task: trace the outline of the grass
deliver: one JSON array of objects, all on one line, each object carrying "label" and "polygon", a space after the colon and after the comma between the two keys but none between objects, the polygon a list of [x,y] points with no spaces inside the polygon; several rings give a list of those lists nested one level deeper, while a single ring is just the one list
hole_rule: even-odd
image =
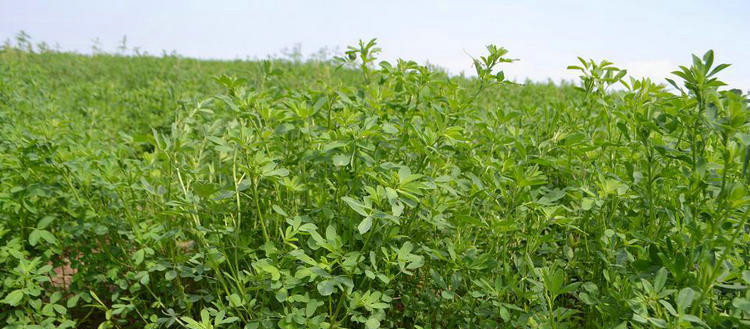
[{"label": "grass", "polygon": [[506,82],[501,67],[512,64],[505,49],[493,46],[475,60],[476,78],[453,77],[411,61],[381,62],[375,40],[350,47],[340,59],[308,61],[203,61],[173,56],[77,55],[35,47],[22,37],[17,44],[0,49],[0,321],[8,328],[554,328],[738,328],[750,325],[750,205],[749,186],[750,124],[747,95],[723,85],[716,75],[728,66],[715,64],[712,50],[677,70],[669,88],[648,79],[633,78],[610,62],[581,59],[569,68],[581,72],[580,85]]}]

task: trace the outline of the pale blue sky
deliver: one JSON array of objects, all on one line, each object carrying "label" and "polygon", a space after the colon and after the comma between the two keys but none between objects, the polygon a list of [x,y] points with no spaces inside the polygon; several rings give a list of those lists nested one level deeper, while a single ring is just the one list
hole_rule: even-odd
[{"label": "pale blue sky", "polygon": [[701,53],[712,47],[716,53],[716,61],[734,64],[719,77],[735,86],[750,90],[750,1],[641,1],[637,0],[581,1],[349,1],[108,1],[99,0],[63,1],[0,0],[0,39],[12,38],[22,28],[36,41],[45,41],[66,50],[89,51],[94,38],[100,38],[104,49],[114,50],[124,34],[130,44],[154,54],[174,50],[184,56],[204,58],[263,58],[300,43],[304,54],[312,53],[325,46],[341,50],[360,39],[378,37],[386,59],[405,58],[434,63],[455,73],[472,71],[470,55],[481,55],[485,44],[492,43],[509,48],[511,56],[522,61],[506,66],[507,75],[521,80],[527,77],[535,80],[575,78],[575,74],[566,71],[566,66],[576,62],[576,56],[611,60],[635,75],[647,75],[661,80],[680,64],[689,64],[691,53]]}]

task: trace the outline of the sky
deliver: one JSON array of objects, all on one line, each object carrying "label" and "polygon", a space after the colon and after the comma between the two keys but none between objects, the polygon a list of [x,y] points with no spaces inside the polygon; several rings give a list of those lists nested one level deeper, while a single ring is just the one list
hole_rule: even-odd
[{"label": "sky", "polygon": [[709,49],[715,49],[715,62],[733,64],[718,76],[733,87],[750,90],[750,0],[678,1],[603,0],[595,1],[491,1],[487,0],[439,1],[402,0],[398,1],[239,1],[217,0],[210,1],[134,0],[128,1],[76,0],[64,1],[0,0],[0,40],[11,39],[21,30],[29,34],[34,42],[43,41],[69,51],[90,52],[96,38],[104,50],[115,51],[123,37],[127,35],[127,45],[155,55],[173,51],[187,57],[222,59],[247,59],[283,56],[284,51],[299,45],[303,54],[312,54],[323,48],[342,51],[360,39],[377,38],[383,52],[380,58],[391,61],[401,58],[438,65],[455,74],[472,72],[471,57],[485,54],[484,46],[491,43],[507,48],[511,57],[520,60],[503,66],[506,76],[518,80],[574,80],[577,74],[565,68],[577,62],[576,56],[598,60],[607,59],[636,77],[647,76],[661,81],[680,65],[691,64],[690,54],[702,54]]}]

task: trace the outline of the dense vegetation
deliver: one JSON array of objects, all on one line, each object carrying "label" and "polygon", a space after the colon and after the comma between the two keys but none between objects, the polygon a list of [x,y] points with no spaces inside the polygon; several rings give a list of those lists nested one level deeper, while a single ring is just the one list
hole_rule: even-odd
[{"label": "dense vegetation", "polygon": [[375,42],[361,43],[335,60],[202,61],[174,56],[79,55],[39,49],[21,37],[18,44],[0,49],[0,323],[9,328],[428,328],[737,328],[750,326],[750,195],[750,116],[746,94],[726,88],[715,76],[728,65],[715,65],[712,51],[676,71],[670,89],[646,79],[634,79],[610,63],[582,60],[570,69],[581,71],[580,86],[506,82],[499,65],[513,65],[502,48],[487,46],[488,55],[475,59],[476,78],[453,77],[410,61],[378,62]]}]

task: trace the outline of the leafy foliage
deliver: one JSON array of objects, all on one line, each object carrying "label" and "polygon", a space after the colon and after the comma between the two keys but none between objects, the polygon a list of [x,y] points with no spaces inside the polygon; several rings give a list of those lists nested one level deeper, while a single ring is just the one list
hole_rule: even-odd
[{"label": "leafy foliage", "polygon": [[0,49],[0,314],[7,328],[505,328],[736,328],[750,325],[750,257],[749,194],[750,123],[747,96],[735,90],[722,90],[712,50],[674,73],[682,85],[670,79],[678,95],[647,79],[635,79],[609,62],[580,59],[581,86],[507,82],[499,66],[512,63],[503,47],[487,46],[488,54],[474,60],[477,78],[452,77],[412,61],[378,62],[375,39],[349,48],[343,57],[328,61],[269,60],[258,62],[200,61],[173,56],[75,55],[31,46],[28,35],[19,35],[18,44]]}]

